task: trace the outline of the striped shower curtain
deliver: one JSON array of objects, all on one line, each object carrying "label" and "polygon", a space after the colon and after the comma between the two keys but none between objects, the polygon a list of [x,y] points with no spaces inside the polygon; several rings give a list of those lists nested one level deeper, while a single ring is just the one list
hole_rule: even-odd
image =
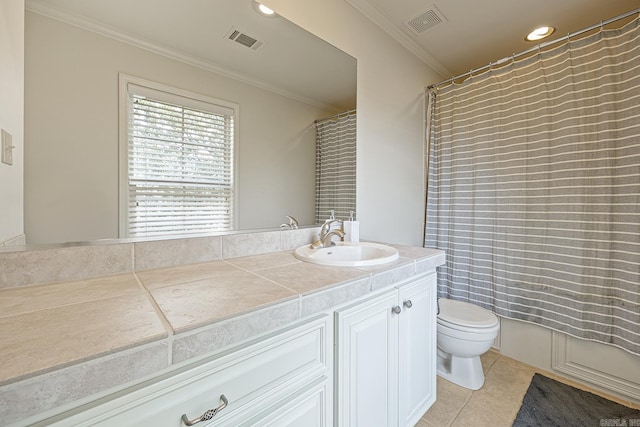
[{"label": "striped shower curtain", "polygon": [[356,202],[356,110],[354,109],[315,122],[316,132],[316,180],[315,217],[316,223],[322,223],[327,219],[332,211],[337,219],[345,220],[350,218],[350,212],[355,212]]},{"label": "striped shower curtain", "polygon": [[600,32],[532,55],[459,83],[429,91],[429,165],[425,246],[446,250],[448,263],[439,270],[438,286],[439,296],[473,302],[506,317],[535,323],[576,337],[607,343],[640,355],[640,21],[636,19],[622,28]]}]

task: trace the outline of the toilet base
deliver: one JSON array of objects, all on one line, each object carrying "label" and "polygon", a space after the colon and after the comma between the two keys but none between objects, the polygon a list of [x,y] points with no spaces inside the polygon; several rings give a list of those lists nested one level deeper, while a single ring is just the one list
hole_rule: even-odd
[{"label": "toilet base", "polygon": [[437,372],[438,376],[462,387],[473,390],[479,390],[483,385],[485,379],[481,363],[480,356],[466,357],[459,357],[446,353],[438,348],[437,367]]}]

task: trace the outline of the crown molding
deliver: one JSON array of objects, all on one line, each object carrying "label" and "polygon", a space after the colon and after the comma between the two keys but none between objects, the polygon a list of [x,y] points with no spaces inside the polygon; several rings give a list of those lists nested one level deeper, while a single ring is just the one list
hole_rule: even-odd
[{"label": "crown molding", "polygon": [[107,37],[112,39],[168,58],[176,61],[244,83],[311,106],[337,113],[340,109],[336,106],[323,103],[311,98],[303,96],[293,92],[285,90],[248,76],[227,69],[207,60],[194,56],[185,54],[177,50],[126,33],[120,30],[82,16],[55,8],[36,0],[25,0],[25,10]]},{"label": "crown molding", "polygon": [[453,75],[441,63],[434,58],[409,36],[402,31],[374,7],[366,0],[344,0],[368,19],[416,56],[427,65],[439,74],[443,78]]}]

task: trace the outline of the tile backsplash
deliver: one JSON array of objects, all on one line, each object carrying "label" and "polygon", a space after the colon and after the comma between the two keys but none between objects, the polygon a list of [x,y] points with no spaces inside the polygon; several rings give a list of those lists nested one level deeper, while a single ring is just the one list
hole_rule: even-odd
[{"label": "tile backsplash", "polygon": [[121,244],[116,244],[47,248],[39,250],[35,250],[0,253],[0,288],[11,288],[33,284],[41,284],[54,282],[80,280],[95,277],[125,273],[133,271],[133,244],[129,243]]},{"label": "tile backsplash", "polygon": [[226,258],[254,255],[279,251],[292,250],[297,247],[311,242],[320,230],[316,227],[293,230],[284,230],[238,233],[221,236],[211,236],[169,239],[126,243],[102,243],[90,245],[47,247],[11,252],[0,252],[0,289],[55,282],[80,280],[129,272],[211,261]]}]

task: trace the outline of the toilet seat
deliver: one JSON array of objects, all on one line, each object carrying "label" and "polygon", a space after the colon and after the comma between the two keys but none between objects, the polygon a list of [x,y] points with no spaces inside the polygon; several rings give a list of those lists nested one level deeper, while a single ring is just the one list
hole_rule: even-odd
[{"label": "toilet seat", "polygon": [[481,332],[486,330],[495,328],[499,323],[497,316],[490,311],[476,305],[461,301],[440,298],[439,301],[440,312],[438,315],[438,322],[453,329],[472,332],[475,331]]},{"label": "toilet seat", "polygon": [[498,321],[493,326],[487,327],[467,327],[443,321],[438,319],[437,324],[438,332],[453,336],[469,340],[481,340],[486,339],[487,336],[491,336],[495,337],[500,328]]}]

